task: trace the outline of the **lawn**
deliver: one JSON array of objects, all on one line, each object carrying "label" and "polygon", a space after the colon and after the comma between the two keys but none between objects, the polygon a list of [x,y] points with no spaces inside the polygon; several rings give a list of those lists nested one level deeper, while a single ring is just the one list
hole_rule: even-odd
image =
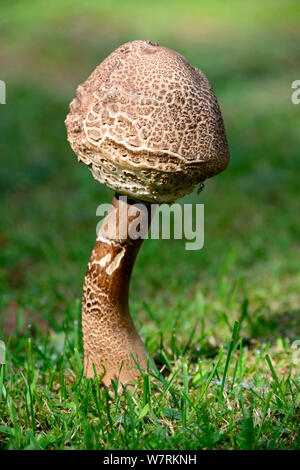
[{"label": "lawn", "polygon": [[[0,449],[297,449],[300,443],[299,378],[300,300],[299,145],[300,107],[291,103],[291,83],[299,78],[300,34],[299,30],[300,6],[296,0],[239,2],[235,0],[207,2],[187,1],[142,2],[55,0],[45,6],[41,1],[1,1],[0,30],[0,79],[7,83],[6,105],[0,105],[0,337],[6,346],[6,363],[0,367]],[[76,88],[105,57],[121,43],[134,39],[150,39],[180,52],[194,65],[202,69],[212,83],[222,110],[231,154],[230,165],[225,172],[206,182],[204,191],[186,196],[180,203],[205,203],[205,244],[201,251],[185,251],[185,240],[146,240],[138,256],[131,283],[130,308],[137,328],[155,362],[141,378],[134,391],[126,390],[123,395],[101,388],[98,381],[83,377],[82,366],[83,355],[80,322],[80,306],[83,281],[88,260],[96,237],[96,206],[113,198],[113,192],[94,180],[84,165],[79,165],[66,139],[64,120]]]}]

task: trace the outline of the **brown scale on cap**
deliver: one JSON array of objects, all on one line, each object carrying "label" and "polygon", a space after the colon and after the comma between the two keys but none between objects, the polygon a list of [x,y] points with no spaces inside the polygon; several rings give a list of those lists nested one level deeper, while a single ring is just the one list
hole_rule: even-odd
[{"label": "brown scale on cap", "polygon": [[[110,210],[104,221],[91,257],[85,279],[82,309],[82,318],[85,358],[85,376],[94,377],[93,364],[100,375],[105,370],[103,382],[108,385],[119,376],[120,382],[125,385],[139,374],[132,355],[139,361],[141,369],[146,367],[145,348],[134,327],[128,308],[128,294],[130,275],[142,239],[132,239],[130,235],[130,224],[139,216],[142,223],[149,222],[149,211],[139,211],[130,216],[134,201],[140,201],[160,203],[171,202],[193,191],[196,184],[224,170],[228,166],[229,155],[222,117],[215,95],[209,82],[203,73],[189,64],[184,57],[175,52],[150,41],[134,41],[119,47],[103,61],[77,90],[77,94],[70,106],[70,112],[66,120],[69,141],[79,160],[87,164],[95,178],[120,194],[126,195],[134,200],[127,203],[115,197]],[[120,215],[117,222],[115,216]]]},{"label": "brown scale on cap", "polygon": [[135,199],[152,202],[171,202],[193,190],[196,184],[218,173],[226,168],[229,158],[228,148],[221,113],[214,93],[208,80],[201,71],[189,65],[185,58],[176,52],[148,41],[135,41],[119,47],[102,62],[82,85],[78,86],[77,97],[72,101],[66,122],[70,144],[80,160],[88,164],[95,178],[121,194],[125,194]]}]

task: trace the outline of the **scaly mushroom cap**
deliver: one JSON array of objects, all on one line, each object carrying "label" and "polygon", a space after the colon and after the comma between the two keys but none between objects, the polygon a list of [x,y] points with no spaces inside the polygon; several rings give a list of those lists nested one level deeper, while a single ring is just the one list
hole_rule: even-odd
[{"label": "scaly mushroom cap", "polygon": [[201,71],[191,66],[182,55],[152,42],[139,40],[122,45],[106,58],[77,90],[77,95],[70,105],[70,112],[66,120],[69,141],[78,158],[89,166],[95,178],[117,192],[138,200],[161,203],[173,201],[192,191],[196,184],[226,169],[229,159],[228,147],[222,117],[215,95],[207,78]]}]

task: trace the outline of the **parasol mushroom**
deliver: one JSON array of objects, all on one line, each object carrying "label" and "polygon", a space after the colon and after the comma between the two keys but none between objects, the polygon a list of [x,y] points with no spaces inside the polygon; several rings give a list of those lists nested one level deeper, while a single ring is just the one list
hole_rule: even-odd
[{"label": "parasol mushroom", "polygon": [[[95,179],[113,189],[116,194],[101,227],[89,262],[84,284],[82,304],[82,325],[84,345],[84,372],[87,377],[94,377],[94,367],[106,386],[118,378],[121,384],[126,385],[139,375],[136,361],[143,370],[146,366],[145,347],[135,328],[128,309],[128,296],[130,276],[136,256],[143,239],[130,236],[131,225],[137,221],[146,227],[150,219],[150,203],[170,203],[192,191],[198,183],[224,170],[228,166],[229,155],[222,117],[214,92],[207,78],[201,71],[190,65],[182,55],[150,41],[138,40],[122,45],[106,58],[78,88],[66,120],[69,141],[79,161],[87,164]],[[145,209],[131,211],[136,202],[143,202]],[[124,201],[119,195],[126,195],[129,199]]]}]

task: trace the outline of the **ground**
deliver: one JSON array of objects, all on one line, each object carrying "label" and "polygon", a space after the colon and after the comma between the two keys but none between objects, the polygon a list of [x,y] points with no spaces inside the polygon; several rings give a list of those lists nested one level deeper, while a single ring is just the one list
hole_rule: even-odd
[{"label": "ground", "polygon": [[[0,107],[1,202],[0,213],[0,321],[7,331],[0,334],[6,345],[6,364],[0,367],[0,448],[9,449],[299,449],[299,342],[300,258],[299,191],[299,141],[300,107],[291,103],[291,83],[299,78],[299,5],[297,1],[251,2],[161,2],[155,6],[135,1],[87,2],[55,0],[45,9],[40,1],[28,0],[25,9],[21,1],[3,2],[0,23],[1,79],[7,84],[7,104]],[[123,396],[101,389],[97,381],[82,376],[82,342],[80,326],[80,301],[84,275],[95,238],[97,205],[111,200],[113,193],[94,180],[85,165],[79,165],[66,140],[64,120],[77,86],[107,54],[120,44],[133,39],[150,39],[180,52],[195,66],[201,68],[211,81],[222,109],[231,155],[229,169],[206,183],[203,193],[187,196],[180,203],[205,203],[205,244],[201,251],[185,251],[185,240],[146,240],[138,256],[131,285],[130,306],[137,328],[156,362],[132,392],[126,391]]]}]

